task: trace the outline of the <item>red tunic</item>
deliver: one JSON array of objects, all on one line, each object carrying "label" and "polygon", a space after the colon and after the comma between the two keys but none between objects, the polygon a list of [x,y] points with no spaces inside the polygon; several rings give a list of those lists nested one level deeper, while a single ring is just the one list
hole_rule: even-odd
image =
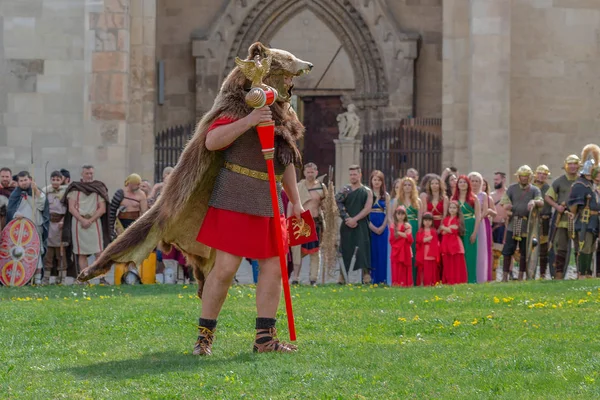
[{"label": "red tunic", "polygon": [[433,227],[437,230],[438,230],[442,222],[443,213],[444,209],[444,203],[443,199],[440,199],[435,207],[431,201],[427,201],[427,211],[431,213],[433,216]]},{"label": "red tunic", "polygon": [[[418,231],[416,241],[416,247],[417,253],[416,257],[417,269],[417,285],[432,286],[438,282],[439,278],[439,271],[440,249],[438,236],[436,231],[432,228],[426,231],[423,228]],[[432,238],[430,242],[426,243],[423,240],[428,237]]]},{"label": "red tunic", "polygon": [[[452,284],[467,283],[467,273],[463,242],[458,233],[458,229],[452,229],[452,233],[447,233],[442,236],[441,252],[444,266],[443,271],[442,282],[445,284]],[[457,217],[446,216],[442,224],[447,227],[454,225],[459,226],[459,221]]]},{"label": "red tunic", "polygon": [[[412,233],[405,238],[401,237],[396,238],[394,232],[395,228],[394,224],[390,224],[390,230],[389,241],[391,245],[391,264],[392,286],[402,286],[411,287],[413,286],[412,265],[412,259],[413,255],[411,246],[413,241]],[[406,231],[405,225],[403,225],[398,229],[400,233]]]},{"label": "red tunic", "polygon": [[[213,207],[209,207],[197,236],[197,241],[202,243],[212,248],[217,249],[236,256],[260,260],[278,256],[277,244],[275,240],[275,218],[257,216]],[[284,242],[284,254],[288,251],[287,223],[284,215],[280,215],[279,221],[281,225]],[[216,127],[234,122],[236,121],[228,118],[219,118],[208,128],[209,132]],[[243,188],[240,188],[240,196],[243,196]]]}]

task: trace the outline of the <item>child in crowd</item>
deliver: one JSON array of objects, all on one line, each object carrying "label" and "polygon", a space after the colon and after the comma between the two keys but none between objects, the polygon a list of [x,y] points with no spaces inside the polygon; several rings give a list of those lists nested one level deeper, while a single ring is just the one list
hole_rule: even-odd
[{"label": "child in crowd", "polygon": [[417,273],[417,285],[429,286],[433,286],[438,282],[438,277],[440,254],[440,249],[438,235],[433,226],[433,215],[427,211],[422,217],[421,227],[417,234],[416,242],[417,255],[416,253]]},{"label": "child in crowd", "polygon": [[441,253],[444,266],[442,280],[443,284],[458,284],[467,282],[467,273],[464,247],[461,236],[464,235],[465,229],[458,202],[453,200],[449,203],[448,215],[444,220],[440,228],[442,236]]},{"label": "child in crowd", "polygon": [[412,265],[412,259],[413,255],[411,246],[413,241],[411,227],[407,220],[407,215],[406,208],[402,205],[397,207],[393,215],[393,222],[390,226],[390,236],[389,240],[391,245],[391,273],[393,286],[404,286],[408,287],[413,286]]}]

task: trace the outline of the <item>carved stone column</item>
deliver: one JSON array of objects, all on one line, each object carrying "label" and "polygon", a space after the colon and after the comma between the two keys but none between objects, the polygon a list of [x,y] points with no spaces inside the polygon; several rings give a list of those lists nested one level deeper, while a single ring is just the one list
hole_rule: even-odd
[{"label": "carved stone column", "polygon": [[336,156],[335,179],[335,184],[336,188],[340,188],[347,183],[349,167],[354,164],[359,164],[360,158],[360,150],[361,140],[349,139],[334,139]]}]

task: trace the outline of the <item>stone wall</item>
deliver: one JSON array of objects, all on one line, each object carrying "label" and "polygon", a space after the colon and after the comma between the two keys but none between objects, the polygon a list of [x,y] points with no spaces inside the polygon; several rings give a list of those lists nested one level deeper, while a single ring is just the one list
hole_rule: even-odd
[{"label": "stone wall", "polygon": [[443,118],[444,165],[457,165],[461,173],[477,169],[490,179],[494,170],[505,170],[511,177],[520,165],[527,164],[533,168],[542,163],[547,164],[555,176],[560,175],[564,158],[571,153],[579,154],[586,143],[597,141],[597,133],[600,128],[600,19],[600,2],[587,0],[516,0],[512,1],[466,0],[450,0],[444,3],[444,57]]},{"label": "stone wall", "polygon": [[526,163],[533,168],[542,163],[547,164],[555,177],[560,176],[564,158],[571,153],[580,154],[586,143],[598,143],[600,128],[600,0],[571,0],[537,1],[518,0],[513,2],[511,51],[512,55],[511,82],[511,170],[515,170],[519,165]]},{"label": "stone wall", "polygon": [[207,34],[215,20],[221,17],[219,14],[227,0],[198,1],[194,0],[157,0],[156,45],[156,59],[164,62],[165,74],[165,104],[156,106],[156,126],[158,131],[177,125],[186,124],[196,119],[196,71],[195,60],[192,55],[192,36],[202,36]]},{"label": "stone wall", "polygon": [[30,169],[32,146],[35,166],[35,175],[42,183],[46,161],[50,171],[64,166],[73,170],[86,158],[94,155],[94,147],[83,134],[84,130],[85,42],[84,38],[86,7],[84,2],[67,5],[62,1],[38,0],[25,1],[17,0],[4,0],[0,6],[0,19],[2,27],[0,41],[0,164],[11,168],[14,172]]},{"label": "stone wall", "polygon": [[44,174],[60,168],[70,169],[73,179],[79,179],[80,165],[85,164],[96,165],[96,178],[105,181],[111,190],[121,186],[124,177],[134,171],[152,178],[153,164],[154,113],[154,24],[155,6],[151,0],[83,0],[79,2],[66,2],[62,0],[5,0],[0,5],[2,11],[0,19],[4,34],[0,38],[0,164],[16,171],[30,168],[32,148],[37,182],[45,182]]},{"label": "stone wall", "polygon": [[389,7],[400,28],[405,31],[418,33],[421,37],[419,48],[419,56],[416,62],[415,76],[416,117],[442,117],[442,55],[443,11],[442,0],[388,0]]}]

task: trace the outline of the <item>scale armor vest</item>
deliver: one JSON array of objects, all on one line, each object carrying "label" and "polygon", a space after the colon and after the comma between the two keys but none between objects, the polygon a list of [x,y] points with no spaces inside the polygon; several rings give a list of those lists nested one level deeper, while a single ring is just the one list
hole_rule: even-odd
[{"label": "scale armor vest", "polygon": [[[218,174],[209,203],[210,207],[263,217],[273,217],[269,185],[269,181],[256,178],[241,174],[222,167]],[[263,154],[259,138],[255,128],[251,128],[234,141],[230,146],[223,150],[224,162],[234,164],[256,171],[267,173],[267,166]],[[286,167],[280,163],[275,155],[274,162],[275,175],[282,175]],[[282,186],[280,182],[276,182],[280,215],[284,213],[281,195]]]}]

